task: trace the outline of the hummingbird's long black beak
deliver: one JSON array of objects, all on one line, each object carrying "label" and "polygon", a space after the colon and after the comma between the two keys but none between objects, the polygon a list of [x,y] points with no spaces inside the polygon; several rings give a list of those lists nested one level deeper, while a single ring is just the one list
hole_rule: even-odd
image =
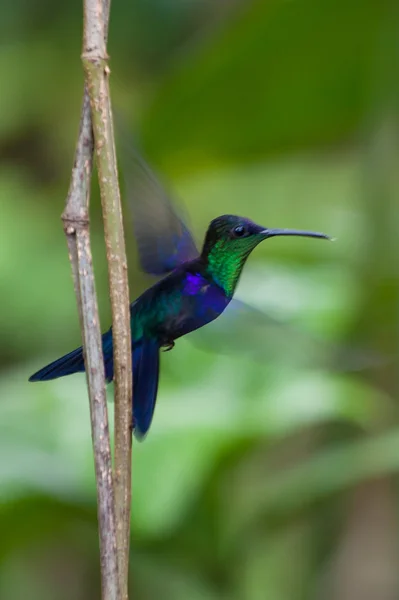
[{"label": "hummingbird's long black beak", "polygon": [[265,229],[260,233],[264,234],[265,238],[277,236],[297,236],[317,238],[322,239],[326,239],[331,241],[334,239],[329,236],[323,233],[303,230],[287,229]]}]

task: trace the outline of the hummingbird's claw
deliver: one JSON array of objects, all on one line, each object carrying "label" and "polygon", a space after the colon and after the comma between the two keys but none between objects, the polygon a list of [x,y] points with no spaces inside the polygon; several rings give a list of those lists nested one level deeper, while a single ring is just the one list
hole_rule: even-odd
[{"label": "hummingbird's claw", "polygon": [[173,341],[171,341],[169,342],[163,346],[163,350],[164,352],[169,351],[173,349],[175,345],[175,342]]}]

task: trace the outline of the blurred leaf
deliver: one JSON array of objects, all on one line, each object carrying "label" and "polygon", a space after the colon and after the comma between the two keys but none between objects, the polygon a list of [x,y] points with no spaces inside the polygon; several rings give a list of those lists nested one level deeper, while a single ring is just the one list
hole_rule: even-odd
[{"label": "blurred leaf", "polygon": [[138,597],[142,597],[151,600],[157,600],[161,597],[166,600],[185,600],[189,598],[191,600],[216,600],[221,598],[204,579],[195,574],[188,571],[180,569],[168,560],[162,561],[151,556],[145,556],[133,550],[132,557],[132,577]]},{"label": "blurred leaf", "polygon": [[315,0],[288,2],[259,0],[244,4],[236,16],[197,50],[187,54],[177,65],[173,74],[166,79],[145,116],[143,131],[148,150],[166,163],[179,162],[186,164],[231,159],[247,160],[266,153],[334,142],[354,133],[370,104],[375,50],[380,38],[382,25],[389,19],[392,6],[388,0],[327,0],[321,3]]},{"label": "blurred leaf", "polygon": [[239,536],[259,519],[260,515],[267,514],[269,519],[274,514],[286,516],[300,510],[305,510],[312,504],[326,496],[335,494],[355,485],[359,482],[391,473],[396,473],[399,468],[398,448],[399,444],[399,430],[395,429],[374,438],[354,441],[326,449],[305,460],[300,464],[281,472],[271,473],[253,479],[252,488],[236,486],[236,493],[229,506],[229,514],[226,518],[226,530],[228,543],[232,544],[235,536]]},{"label": "blurred leaf", "polygon": [[[236,559],[237,564],[233,570],[237,573],[236,582],[240,596],[248,600],[264,600],[266,592],[272,598],[277,598],[281,600],[301,600],[307,598],[307,579],[311,573],[312,564],[311,560],[312,548],[311,529],[307,522],[292,522],[287,526],[279,530],[277,535],[270,531],[260,531],[257,536],[251,537],[251,543],[243,545],[242,552]],[[287,577],[287,564],[290,564],[290,573]]]},{"label": "blurred leaf", "polygon": [[[63,503],[47,496],[33,494],[27,498],[7,503],[0,502],[0,525],[2,533],[2,543],[0,547],[0,598],[28,598],[33,600],[44,598],[61,600],[72,597],[77,600],[86,600],[99,598],[98,536],[96,526],[96,510],[94,501],[89,508],[70,503]],[[91,570],[95,578],[87,577]]]}]

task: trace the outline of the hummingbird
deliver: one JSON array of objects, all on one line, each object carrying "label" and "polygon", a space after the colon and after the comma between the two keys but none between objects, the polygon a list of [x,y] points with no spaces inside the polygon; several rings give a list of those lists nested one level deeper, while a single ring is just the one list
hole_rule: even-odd
[{"label": "hummingbird", "polygon": [[[232,301],[243,268],[251,252],[263,241],[279,236],[298,236],[330,240],[329,236],[323,233],[293,229],[268,228],[245,217],[229,214],[211,220],[200,253],[197,248],[191,233],[184,221],[176,212],[171,201],[151,169],[140,155],[134,154],[135,169],[131,169],[134,203],[134,227],[141,267],[145,272],[163,277],[138,297],[130,306],[133,372],[133,390],[134,396],[132,429],[136,438],[141,441],[148,432],[153,418],[157,395],[160,367],[160,350],[171,351],[177,339],[207,325],[219,317]],[[85,371],[83,348],[79,347],[44,367],[30,377],[29,382],[45,381]],[[106,380],[111,383],[114,376],[112,327],[101,336]]]}]

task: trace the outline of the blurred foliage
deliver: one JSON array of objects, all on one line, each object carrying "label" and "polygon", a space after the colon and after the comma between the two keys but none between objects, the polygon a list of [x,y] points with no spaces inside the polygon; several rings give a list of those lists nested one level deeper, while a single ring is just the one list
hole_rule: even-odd
[{"label": "blurred foliage", "polygon": [[[399,269],[397,257],[399,159],[398,9],[394,0],[259,0],[246,1],[120,0],[113,4],[110,35],[114,101],[130,118],[148,157],[183,200],[199,241],[210,218],[226,212],[243,214],[265,225],[323,230],[338,237],[336,245],[289,238],[263,243],[250,258],[238,294],[258,307],[325,337],[334,353],[344,344],[372,353],[380,359],[357,373],[328,369],[317,363],[288,365],[276,351],[275,360],[255,360],[245,353],[205,352],[187,339],[163,357],[160,393],[153,426],[145,444],[134,444],[131,573],[134,598],[278,600],[337,599],[397,599],[399,592],[397,577],[397,474],[399,466],[399,425],[397,417]],[[81,343],[67,252],[60,221],[70,173],[82,94],[80,2],[16,1],[3,3],[0,22],[0,72],[3,83],[0,99],[0,197],[2,212],[0,267],[0,599],[99,599],[98,547],[94,478],[85,380],[82,375],[33,386],[26,381],[36,368]],[[98,192],[93,183],[92,234],[103,327],[110,322]],[[137,271],[134,241],[127,231],[132,297],[152,282]],[[295,357],[306,349],[288,339]]]}]

